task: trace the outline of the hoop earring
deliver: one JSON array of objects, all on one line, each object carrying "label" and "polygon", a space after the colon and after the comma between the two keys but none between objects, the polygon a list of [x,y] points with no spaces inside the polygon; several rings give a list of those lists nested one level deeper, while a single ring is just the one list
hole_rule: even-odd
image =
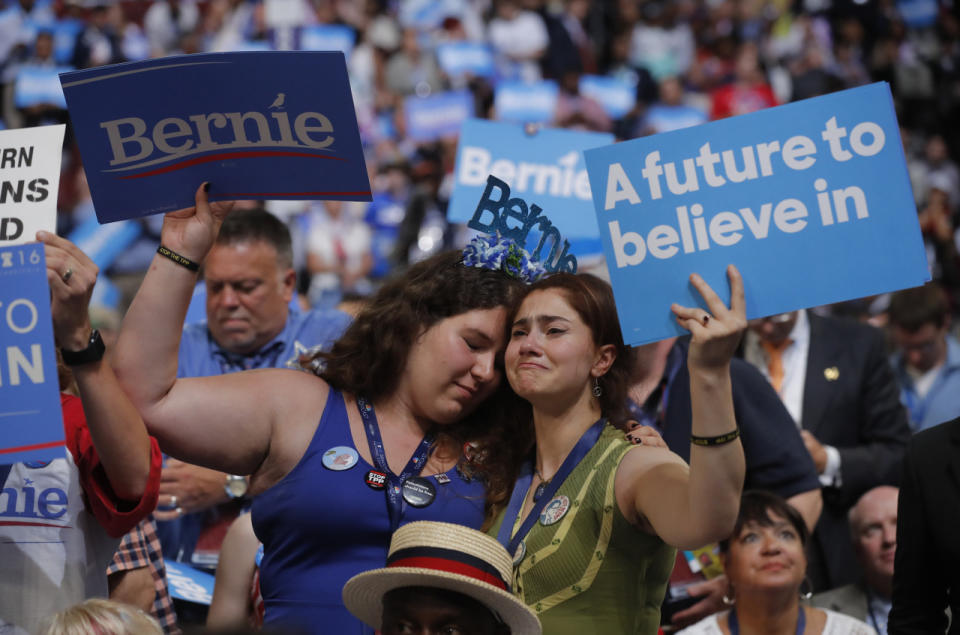
[{"label": "hoop earring", "polygon": [[603,390],[599,383],[599,378],[595,376],[594,381],[594,385],[592,389],[592,393],[594,397],[598,398],[602,396]]},{"label": "hoop earring", "polygon": [[725,592],[721,599],[723,604],[727,606],[731,606],[735,605],[736,599],[735,597],[729,597]]},{"label": "hoop earring", "polygon": [[[805,601],[809,601],[813,595],[813,587],[812,583],[809,578],[805,576],[801,584],[800,591],[800,598]],[[806,584],[808,589],[805,593],[803,590],[803,585]]]}]

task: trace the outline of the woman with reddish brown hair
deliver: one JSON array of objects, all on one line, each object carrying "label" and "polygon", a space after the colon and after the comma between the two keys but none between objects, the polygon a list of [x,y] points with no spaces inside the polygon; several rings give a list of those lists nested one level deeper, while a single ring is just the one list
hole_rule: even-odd
[{"label": "woman with reddish brown hair", "polygon": [[516,588],[521,598],[538,613],[546,633],[657,633],[659,609],[674,560],[674,547],[694,548],[729,535],[735,521],[744,475],[744,459],[733,411],[729,365],[745,325],[743,283],[733,266],[728,269],[731,291],[729,308],[698,275],[690,278],[711,311],[672,305],[678,323],[692,332],[689,360],[693,417],[690,466],[665,448],[650,447],[636,452],[621,430],[633,357],[623,342],[610,285],[591,275],[555,274],[529,286],[519,307],[509,319],[510,333],[505,356],[505,371],[511,387],[527,404],[515,416],[522,431],[531,432],[535,442],[523,466],[508,505],[491,530],[516,558]]}]

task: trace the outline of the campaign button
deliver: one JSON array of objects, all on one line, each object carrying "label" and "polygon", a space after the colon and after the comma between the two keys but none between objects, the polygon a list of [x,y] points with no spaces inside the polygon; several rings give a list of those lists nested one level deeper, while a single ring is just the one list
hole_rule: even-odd
[{"label": "campaign button", "polygon": [[544,526],[548,526],[556,523],[564,517],[570,507],[570,502],[568,497],[564,495],[558,495],[549,502],[540,514],[539,522]]},{"label": "campaign button", "polygon": [[525,541],[521,540],[518,545],[515,553],[513,559],[513,565],[518,566],[523,560],[526,554],[526,548]]},{"label": "campaign button", "polygon": [[370,489],[378,490],[382,490],[386,487],[387,477],[386,473],[375,470],[369,470],[365,476],[365,482]]},{"label": "campaign button", "polygon": [[359,458],[358,452],[353,448],[345,446],[336,446],[328,450],[323,454],[322,461],[324,467],[336,471],[341,471],[350,469],[358,462]]},{"label": "campaign button", "polygon": [[409,504],[414,507],[425,507],[431,504],[435,498],[436,494],[436,490],[433,484],[427,479],[420,477],[412,477],[403,482],[402,493],[403,499]]}]

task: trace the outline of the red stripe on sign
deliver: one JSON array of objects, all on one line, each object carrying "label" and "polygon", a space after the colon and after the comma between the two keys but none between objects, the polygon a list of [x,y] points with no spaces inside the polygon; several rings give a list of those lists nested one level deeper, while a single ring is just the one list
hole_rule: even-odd
[{"label": "red stripe on sign", "polygon": [[38,444],[2,449],[0,449],[0,454],[8,454],[17,452],[28,451],[51,448],[65,445],[65,440],[60,440],[60,441]]},{"label": "red stripe on sign", "polygon": [[466,564],[449,559],[429,557],[410,557],[389,563],[387,568],[402,567],[408,567],[430,569],[456,574],[463,575],[494,586],[503,590],[507,590],[505,583],[497,576]]},{"label": "red stripe on sign", "polygon": [[21,521],[0,521],[0,526],[18,526],[41,527],[51,527],[63,529],[70,527],[60,524],[44,523],[40,523]]},{"label": "red stripe on sign", "polygon": [[249,196],[371,196],[371,191],[316,191],[312,192],[246,192],[216,193],[211,196],[211,199],[220,199],[226,197]]},{"label": "red stripe on sign", "polygon": [[200,164],[229,159],[267,157],[303,157],[342,161],[347,160],[339,157],[288,151],[255,151],[253,152],[237,152],[223,153],[191,159],[139,174],[117,177],[123,180],[134,179],[167,173]]}]

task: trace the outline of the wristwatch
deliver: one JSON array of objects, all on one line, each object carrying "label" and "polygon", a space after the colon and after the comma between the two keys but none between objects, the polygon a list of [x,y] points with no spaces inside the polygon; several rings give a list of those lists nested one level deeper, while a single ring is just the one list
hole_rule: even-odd
[{"label": "wristwatch", "polygon": [[228,497],[234,500],[238,500],[244,498],[247,493],[249,486],[246,476],[232,475],[227,475],[224,489]]},{"label": "wristwatch", "polygon": [[91,333],[87,347],[78,351],[72,351],[62,348],[60,350],[64,363],[68,366],[74,366],[99,361],[103,358],[105,351],[105,346],[97,329],[93,329]]}]

